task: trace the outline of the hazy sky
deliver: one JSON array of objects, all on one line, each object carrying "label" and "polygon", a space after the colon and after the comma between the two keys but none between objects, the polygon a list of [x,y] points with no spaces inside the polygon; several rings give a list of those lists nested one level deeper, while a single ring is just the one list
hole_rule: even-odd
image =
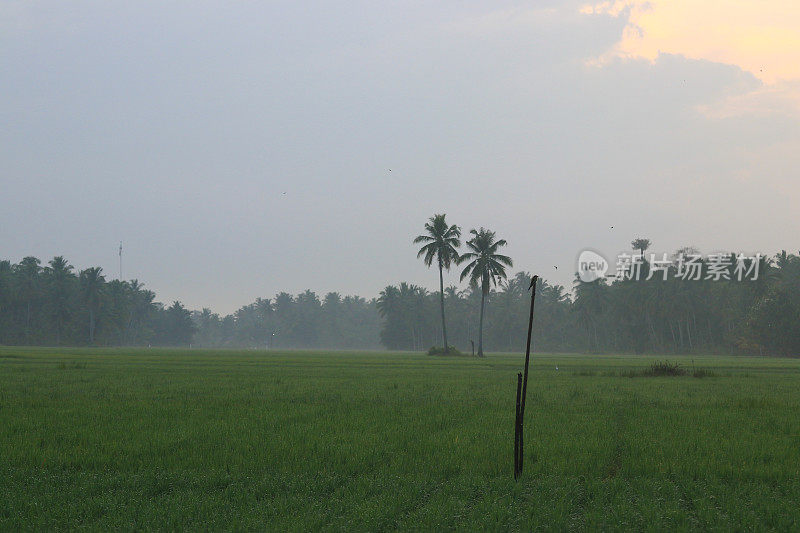
[{"label": "hazy sky", "polygon": [[800,10],[795,0],[659,0],[532,2],[475,1],[403,2],[40,2],[0,0],[0,258],[65,256],[79,268],[100,264],[109,278],[117,277],[117,243],[125,241],[123,277],[140,279],[165,302],[180,298],[189,307],[229,312],[259,296],[308,289],[374,296],[387,284],[405,280],[436,288],[438,278],[416,258],[411,241],[431,214],[442,212],[466,230],[484,225],[508,240],[515,267],[570,286],[576,255],[586,246],[614,255],[638,235],[651,238],[655,252],[692,244],[705,252],[723,249],[750,252],[798,251],[800,230]]}]

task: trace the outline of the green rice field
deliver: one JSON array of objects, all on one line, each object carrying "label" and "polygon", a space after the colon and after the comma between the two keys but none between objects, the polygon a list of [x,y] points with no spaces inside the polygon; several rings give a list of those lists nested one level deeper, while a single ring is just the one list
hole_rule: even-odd
[{"label": "green rice field", "polygon": [[423,529],[510,530],[552,529],[563,530],[800,530],[800,359],[724,357],[668,358],[689,372],[683,376],[645,377],[642,372],[658,359],[644,356],[533,355],[525,422],[525,470],[519,482],[513,479],[514,399],[522,355],[493,354],[483,359],[400,353],[221,351],[148,349],[46,349],[0,348],[0,530],[62,529],[365,530]]}]

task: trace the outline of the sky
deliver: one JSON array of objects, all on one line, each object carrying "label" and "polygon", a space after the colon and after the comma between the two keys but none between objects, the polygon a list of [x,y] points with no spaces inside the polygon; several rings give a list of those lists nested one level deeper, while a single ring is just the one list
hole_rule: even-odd
[{"label": "sky", "polygon": [[[16,262],[30,254],[45,260],[63,254],[78,268],[101,265],[108,279],[119,277],[118,245],[124,241],[123,278],[141,280],[163,300],[228,313],[258,297],[308,289],[374,297],[388,284],[406,280],[436,290],[439,276],[418,260],[412,241],[432,214],[442,213],[465,230],[487,226],[507,241],[514,267],[571,287],[579,251],[590,247],[612,258],[636,237],[650,238],[656,253],[691,245],[706,253],[723,250],[752,253],[798,252],[800,184],[800,13],[795,0],[470,1],[236,2],[0,1],[0,257]],[[458,271],[452,270],[445,283],[458,284]]]}]

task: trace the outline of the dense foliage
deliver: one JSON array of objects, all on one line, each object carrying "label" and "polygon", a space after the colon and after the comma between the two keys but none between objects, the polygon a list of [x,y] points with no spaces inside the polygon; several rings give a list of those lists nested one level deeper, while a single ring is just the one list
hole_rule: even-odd
[{"label": "dense foliage", "polygon": [[[380,294],[376,304],[383,319],[380,335],[382,343],[390,349],[413,350],[427,349],[441,339],[438,318],[438,293],[430,293],[422,287],[401,282],[398,286],[388,286]],[[492,303],[487,308],[484,319],[484,344],[489,351],[523,351],[530,299],[530,275],[520,272],[500,285],[499,290],[488,290],[485,297]],[[535,348],[542,350],[574,349],[574,321],[570,315],[570,301],[564,287],[539,280],[536,307],[536,333]],[[478,349],[482,286],[472,286],[460,292],[455,285],[445,288],[445,305],[448,315],[449,336],[453,345],[463,352],[472,353],[472,342],[476,353]]]},{"label": "dense foliage", "polygon": [[[193,345],[215,347],[371,349],[382,346],[390,349],[426,351],[442,342],[440,294],[409,283],[387,286],[375,300],[329,293],[322,298],[310,290],[294,295],[283,292],[270,299],[261,298],[224,317],[206,309],[190,312],[179,301],[166,306],[155,301],[155,294],[137,281],[106,280],[98,267],[77,272],[60,256],[43,265],[37,258],[27,257],[17,264],[0,260],[0,345]],[[659,275],[650,280],[575,282],[574,292],[540,279],[537,291],[534,350],[633,353],[734,353],[800,355],[800,257],[783,252],[761,264],[758,279],[740,281],[682,280],[670,274],[665,282]],[[489,351],[520,351],[524,350],[530,275],[521,271],[485,293],[484,344]],[[467,354],[478,348],[482,284],[460,288],[453,286],[444,288],[449,343]]]},{"label": "dense foliage", "polygon": [[337,293],[328,293],[322,301],[310,290],[295,296],[281,292],[273,299],[260,299],[223,318],[207,309],[193,313],[176,300],[169,307],[155,301],[156,295],[137,281],[106,280],[100,268],[94,267],[77,272],[63,257],[56,257],[43,267],[38,258],[26,257],[16,265],[0,260],[0,345],[140,345],[229,347],[292,348],[378,348],[379,319],[374,302],[353,296],[342,297]]},{"label": "dense foliage", "polygon": [[106,280],[99,267],[92,267],[78,272],[61,256],[53,258],[45,267],[36,257],[25,257],[17,265],[5,260],[0,261],[0,344],[15,345],[83,345],[90,344],[113,345],[189,345],[196,330],[190,312],[179,301],[168,306],[155,302],[155,293],[146,289],[137,281]]},{"label": "dense foliage", "polygon": [[194,339],[199,346],[214,347],[302,348],[307,349],[324,347],[330,349],[372,349],[380,347],[378,336],[379,320],[374,301],[369,301],[357,296],[342,296],[334,291],[329,293],[321,300],[313,291],[308,290],[295,296],[282,291],[273,299],[258,298],[255,302],[239,309],[234,314],[221,317],[207,308],[194,315],[199,330]]},{"label": "dense foliage", "polygon": [[[536,302],[534,348],[540,351],[571,351],[629,353],[738,353],[788,355],[800,355],[800,257],[783,251],[771,260],[761,260],[758,278],[738,281],[732,273],[725,273],[731,280],[685,280],[676,276],[677,264],[670,266],[665,279],[659,274],[648,281],[648,263],[644,261],[640,280],[628,279],[609,283],[603,278],[593,282],[576,281],[572,295],[562,287],[540,279]],[[423,349],[437,340],[436,298],[420,287],[403,283],[383,289],[378,301],[378,308],[384,318],[380,340],[391,349]],[[521,272],[488,293],[490,304],[486,318],[484,341],[490,351],[524,351],[527,311],[530,301],[529,274]],[[455,286],[444,290],[450,336],[455,346],[469,351],[472,341],[477,343],[481,290],[477,287],[459,292]]]}]

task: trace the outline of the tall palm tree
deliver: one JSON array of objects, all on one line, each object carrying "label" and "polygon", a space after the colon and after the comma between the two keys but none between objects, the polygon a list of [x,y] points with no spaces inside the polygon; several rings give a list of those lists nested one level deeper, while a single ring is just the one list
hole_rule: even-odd
[{"label": "tall palm tree", "polygon": [[5,344],[12,329],[9,325],[10,317],[10,309],[12,300],[10,292],[14,285],[12,280],[13,272],[10,260],[0,260],[0,344]]},{"label": "tall palm tree", "polygon": [[575,288],[575,299],[571,310],[578,314],[578,322],[586,328],[587,334],[587,347],[591,350],[599,350],[600,346],[598,334],[598,323],[603,317],[607,307],[608,289],[605,278],[599,278],[591,282],[584,282],[577,275],[574,282]]},{"label": "tall palm tree", "polygon": [[644,259],[644,254],[646,250],[650,247],[651,243],[650,239],[642,238],[635,238],[631,243],[632,248],[635,250],[640,251],[642,259]]},{"label": "tall palm tree", "polygon": [[515,333],[521,329],[526,318],[523,308],[525,301],[524,295],[530,284],[530,276],[525,277],[527,273],[520,272],[499,284],[501,289],[496,294],[495,316],[496,320],[494,327],[489,328],[494,330],[495,338],[502,341],[501,348],[505,351],[513,351]]},{"label": "tall palm tree", "polygon": [[440,284],[440,304],[443,340],[445,353],[449,352],[445,317],[444,302],[443,269],[449,270],[452,263],[457,263],[459,259],[459,254],[457,250],[461,244],[460,240],[461,234],[460,228],[455,225],[449,226],[445,219],[445,214],[435,214],[425,225],[426,233],[415,238],[413,242],[417,244],[426,243],[418,252],[417,257],[425,256],[423,260],[426,266],[430,267],[434,259],[436,259],[439,272]]},{"label": "tall palm tree", "polygon": [[92,267],[81,271],[79,276],[82,296],[89,314],[89,343],[93,345],[96,324],[97,314],[99,310],[101,298],[103,291],[105,280],[100,267]]},{"label": "tall palm tree", "polygon": [[459,258],[458,263],[469,262],[462,272],[460,278],[462,280],[469,276],[471,286],[477,286],[479,281],[481,286],[481,302],[479,326],[478,356],[483,357],[483,328],[485,300],[490,288],[490,284],[496,285],[498,281],[506,278],[505,266],[514,266],[511,258],[497,253],[499,248],[504,246],[508,243],[503,239],[497,240],[495,232],[482,228],[478,230],[473,229],[469,232],[473,237],[465,243],[471,251],[464,254]]},{"label": "tall palm tree", "polygon": [[136,279],[127,282],[130,292],[130,313],[126,329],[126,342],[134,344],[138,341],[138,337],[142,333],[149,316],[155,311],[155,306],[154,301],[156,296],[154,292],[144,288],[144,284],[141,283]]},{"label": "tall palm tree", "polygon": [[39,297],[40,289],[40,280],[41,268],[39,259],[31,256],[22,259],[19,264],[14,267],[18,278],[17,288],[26,305],[25,322],[25,336],[26,342],[30,342],[33,301]]},{"label": "tall palm tree", "polygon": [[69,319],[71,302],[71,290],[74,277],[72,273],[73,268],[63,256],[56,256],[49,262],[49,266],[45,268],[46,273],[48,277],[52,310],[52,317],[55,322],[56,330],[56,342],[59,346],[61,342],[61,335],[64,323]]}]

